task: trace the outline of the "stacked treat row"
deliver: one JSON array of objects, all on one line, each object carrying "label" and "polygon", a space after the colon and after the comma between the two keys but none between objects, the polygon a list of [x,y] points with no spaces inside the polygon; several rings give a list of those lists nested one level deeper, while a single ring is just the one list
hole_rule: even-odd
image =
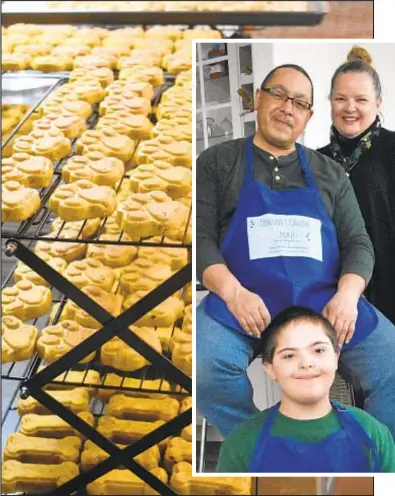
[{"label": "stacked treat row", "polygon": [[247,1],[240,2],[234,1],[219,1],[211,2],[207,1],[141,1],[137,2],[133,1],[68,1],[64,2],[54,1],[46,1],[46,8],[56,10],[90,10],[99,11],[103,10],[116,11],[134,11],[138,12],[145,11],[164,11],[168,12],[175,11],[214,11],[218,12],[225,11],[255,11],[259,12],[266,11],[297,11],[304,10],[308,7],[306,1],[301,0],[283,1],[285,0]]},{"label": "stacked treat row", "polygon": [[[184,30],[171,26],[154,26],[145,30],[141,27],[129,27],[112,30],[101,27],[89,27],[79,28],[70,25],[52,26],[29,24],[14,24],[7,28],[2,27],[2,71],[11,71],[30,69],[46,72],[69,71],[82,67],[86,67],[88,55],[97,67],[109,67],[113,69],[121,69],[123,59],[129,57],[132,50],[154,45],[165,39],[182,45],[187,42],[191,46],[190,40],[201,38],[221,38],[221,34],[217,30],[205,29],[188,29]],[[174,73],[171,63],[167,71]]]}]

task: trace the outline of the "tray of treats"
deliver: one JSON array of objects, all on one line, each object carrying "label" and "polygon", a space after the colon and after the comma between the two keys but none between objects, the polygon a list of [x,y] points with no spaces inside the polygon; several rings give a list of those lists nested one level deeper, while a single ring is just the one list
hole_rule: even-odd
[{"label": "tray of treats", "polygon": [[2,25],[7,26],[16,23],[23,22],[43,24],[86,24],[117,25],[122,24],[137,25],[184,25],[188,26],[201,25],[259,25],[263,26],[274,25],[314,25],[320,23],[324,17],[328,9],[329,2],[316,0],[242,1],[214,1],[107,1],[89,2],[82,1],[42,2],[16,2],[4,1]]}]

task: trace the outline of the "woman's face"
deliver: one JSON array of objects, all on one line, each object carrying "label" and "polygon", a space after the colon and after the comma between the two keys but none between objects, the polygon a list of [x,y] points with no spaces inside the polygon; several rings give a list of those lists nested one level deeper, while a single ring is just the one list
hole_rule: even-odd
[{"label": "woman's face", "polygon": [[369,74],[356,72],[347,72],[341,74],[336,78],[331,97],[332,121],[334,126],[340,134],[347,138],[352,138],[357,136],[362,133],[373,123],[380,111],[381,100],[376,97],[372,78]]},{"label": "woman's face", "polygon": [[298,404],[315,404],[329,396],[329,392],[335,377],[338,361],[338,357],[329,338],[325,333],[321,325],[307,321],[292,322],[281,331],[278,337],[272,363],[265,363],[264,368],[271,378],[277,381],[282,392],[288,399]]}]

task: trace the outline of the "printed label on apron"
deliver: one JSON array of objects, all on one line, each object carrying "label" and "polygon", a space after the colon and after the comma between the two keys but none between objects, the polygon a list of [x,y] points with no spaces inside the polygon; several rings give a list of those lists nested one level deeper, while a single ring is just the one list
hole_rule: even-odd
[{"label": "printed label on apron", "polygon": [[322,250],[321,221],[310,217],[294,215],[284,215],[267,214],[260,216],[247,218],[247,230],[249,249],[249,255],[251,260],[281,256],[296,257],[306,257],[315,259],[322,262]]}]

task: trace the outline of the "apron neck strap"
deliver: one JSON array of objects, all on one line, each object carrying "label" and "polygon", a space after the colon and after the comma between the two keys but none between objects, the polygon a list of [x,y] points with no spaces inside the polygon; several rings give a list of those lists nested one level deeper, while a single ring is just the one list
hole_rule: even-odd
[{"label": "apron neck strap", "polygon": [[312,172],[308,164],[305,152],[302,146],[298,143],[296,143],[296,149],[299,161],[303,170],[305,177],[307,185],[307,186],[311,188],[318,189],[315,182],[313,178]]},{"label": "apron neck strap", "polygon": [[251,183],[253,180],[253,173],[254,153],[253,140],[254,136],[252,135],[247,138],[246,145],[245,167],[245,183]]}]

